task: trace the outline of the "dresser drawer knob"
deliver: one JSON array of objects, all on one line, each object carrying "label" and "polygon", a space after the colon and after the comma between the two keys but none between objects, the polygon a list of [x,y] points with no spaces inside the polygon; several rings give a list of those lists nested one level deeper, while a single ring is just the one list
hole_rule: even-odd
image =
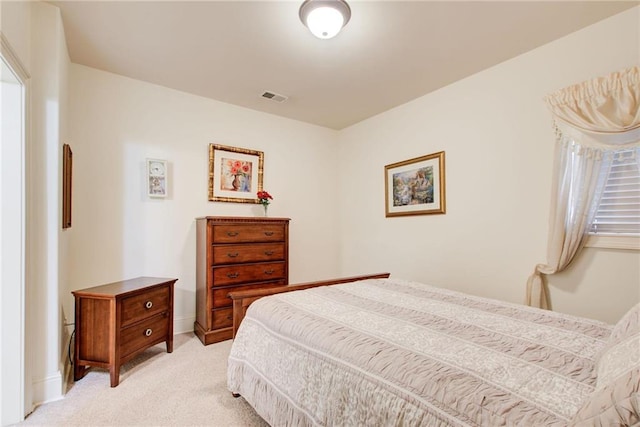
[{"label": "dresser drawer knob", "polygon": [[274,273],[274,270],[272,269],[268,270],[265,270],[264,273],[268,275],[270,275]]},{"label": "dresser drawer knob", "polygon": [[145,308],[147,309],[151,309],[153,305],[152,301],[147,301],[145,304]]},{"label": "dresser drawer knob", "polygon": [[147,330],[146,328],[144,335],[145,333],[146,338],[147,337],[151,336],[153,331],[151,331],[153,330],[149,328]]},{"label": "dresser drawer knob", "polygon": [[240,233],[233,231],[229,231],[231,232],[227,232],[227,235],[230,237],[235,237]]},{"label": "dresser drawer knob", "polygon": [[232,320],[232,315],[229,315],[225,318],[228,320]]},{"label": "dresser drawer knob", "polygon": [[263,233],[267,236],[271,236],[275,233],[271,231],[266,231]]},{"label": "dresser drawer knob", "polygon": [[226,254],[228,255],[228,257],[234,258],[238,256],[240,254],[237,252],[235,253],[230,253]]},{"label": "dresser drawer knob", "polygon": [[268,256],[270,256],[274,254],[274,251],[265,251],[264,254]]},{"label": "dresser drawer knob", "polygon": [[233,273],[228,273],[227,276],[228,278],[233,279],[237,278],[239,275],[238,271]]}]

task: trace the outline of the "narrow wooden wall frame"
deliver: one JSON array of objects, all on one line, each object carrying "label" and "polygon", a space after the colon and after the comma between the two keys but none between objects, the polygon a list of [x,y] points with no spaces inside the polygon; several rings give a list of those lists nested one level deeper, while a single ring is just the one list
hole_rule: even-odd
[{"label": "narrow wooden wall frame", "polygon": [[63,159],[62,194],[62,229],[70,228],[72,224],[72,172],[73,154],[69,144],[63,144]]}]

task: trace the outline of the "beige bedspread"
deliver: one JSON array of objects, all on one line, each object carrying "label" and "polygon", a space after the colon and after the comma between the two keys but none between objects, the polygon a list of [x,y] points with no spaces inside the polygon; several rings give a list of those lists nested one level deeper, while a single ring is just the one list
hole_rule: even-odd
[{"label": "beige bedspread", "polygon": [[545,426],[566,425],[593,389],[595,382],[594,359],[610,334],[611,327],[603,323],[547,311],[470,296],[417,283],[395,279],[384,279],[315,288],[263,298],[251,305],[234,341],[228,363],[228,386],[231,392],[241,394],[270,425],[326,425],[357,426],[422,425]]}]

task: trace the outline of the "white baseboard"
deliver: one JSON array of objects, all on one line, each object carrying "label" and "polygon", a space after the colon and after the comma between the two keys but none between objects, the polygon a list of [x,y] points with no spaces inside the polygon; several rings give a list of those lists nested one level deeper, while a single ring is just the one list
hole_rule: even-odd
[{"label": "white baseboard", "polygon": [[193,332],[194,328],[194,323],[196,318],[194,313],[194,315],[181,317],[174,317],[174,335],[177,334],[185,333],[189,332]]},{"label": "white baseboard", "polygon": [[35,406],[53,401],[59,400],[63,398],[63,379],[60,369],[56,373],[40,380],[35,380],[32,385],[33,389],[33,402]]}]

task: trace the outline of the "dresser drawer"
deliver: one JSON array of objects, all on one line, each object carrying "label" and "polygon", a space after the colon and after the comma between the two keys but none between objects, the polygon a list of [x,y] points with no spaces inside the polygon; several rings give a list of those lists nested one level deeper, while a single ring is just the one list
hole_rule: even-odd
[{"label": "dresser drawer", "polygon": [[280,279],[285,277],[285,262],[273,262],[271,263],[265,263],[247,264],[219,267],[213,267],[213,287],[228,285],[260,281],[273,280]]},{"label": "dresser drawer", "polygon": [[249,245],[226,245],[213,247],[213,265],[271,261],[278,261],[284,259],[285,249],[284,243],[261,243]]},{"label": "dresser drawer", "polygon": [[170,316],[168,315],[160,314],[124,329],[121,332],[121,350],[120,357],[123,358],[139,349],[148,347],[155,342],[161,342],[165,340],[168,332]]},{"label": "dresser drawer", "polygon": [[220,308],[212,310],[212,327],[215,329],[229,327],[231,327],[233,323],[233,308]]},{"label": "dresser drawer", "polygon": [[219,308],[228,307],[232,305],[232,300],[228,296],[229,292],[233,292],[247,290],[264,289],[276,287],[285,286],[284,281],[279,281],[274,283],[260,284],[253,284],[240,286],[220,288],[214,288],[212,293],[213,297],[213,308]]},{"label": "dresser drawer", "polygon": [[213,225],[213,243],[237,243],[260,242],[276,242],[284,240],[285,232],[285,227],[280,224],[231,225],[225,224]]},{"label": "dresser drawer", "polygon": [[162,287],[154,288],[142,293],[128,297],[122,299],[121,326],[124,327],[140,320],[168,310],[171,291],[167,285]]}]

